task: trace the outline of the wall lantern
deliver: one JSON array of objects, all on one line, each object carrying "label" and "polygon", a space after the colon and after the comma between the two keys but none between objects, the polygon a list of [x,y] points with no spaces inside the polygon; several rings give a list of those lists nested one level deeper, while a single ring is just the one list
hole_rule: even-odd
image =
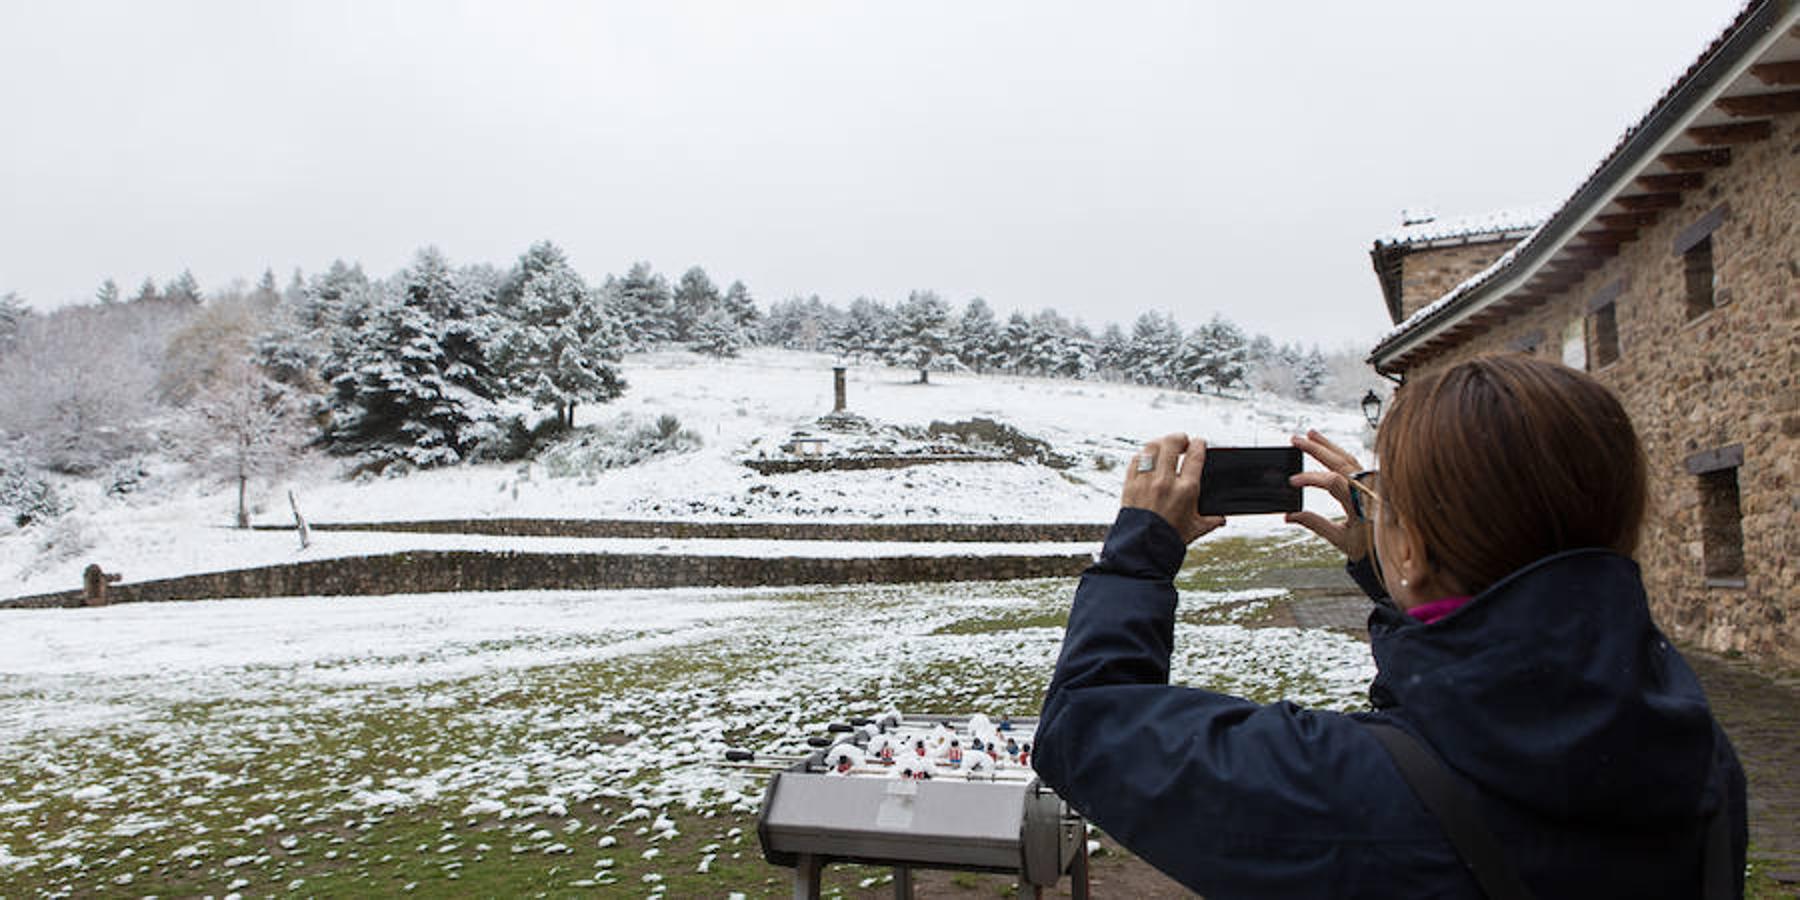
[{"label": "wall lantern", "polygon": [[1366,394],[1361,403],[1362,410],[1371,429],[1376,429],[1379,424],[1383,403],[1381,397],[1371,389]]}]

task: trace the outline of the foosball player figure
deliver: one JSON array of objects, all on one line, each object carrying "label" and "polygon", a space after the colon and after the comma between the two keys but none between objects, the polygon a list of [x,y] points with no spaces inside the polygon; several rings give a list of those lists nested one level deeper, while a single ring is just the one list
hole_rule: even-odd
[{"label": "foosball player figure", "polygon": [[997,730],[1003,732],[1010,732],[1013,728],[1012,722],[1009,715],[1003,714],[1000,722],[997,727]]},{"label": "foosball player figure", "polygon": [[964,753],[958,740],[952,740],[947,754],[947,758],[950,763],[958,765],[963,761]]},{"label": "foosball player figure", "polygon": [[915,751],[918,756],[923,757],[927,754],[927,749],[925,739],[916,739],[914,747]]},{"label": "foosball player figure", "polygon": [[838,759],[836,770],[838,774],[847,774],[852,770],[853,766],[851,759],[848,755],[841,755]]},{"label": "foosball player figure", "polygon": [[1021,749],[1016,739],[1009,737],[1006,744],[1006,751],[1009,757],[1017,758]]},{"label": "foosball player figure", "polygon": [[1022,748],[1018,758],[1018,761],[1021,766],[1030,767],[1031,744],[1025,743]]},{"label": "foosball player figure", "polygon": [[883,745],[879,753],[880,763],[885,766],[892,766],[895,762],[895,753],[891,742]]},{"label": "foosball player figure", "polygon": [[970,749],[976,752],[980,752],[984,750],[984,746],[983,743],[979,737],[972,737]]}]

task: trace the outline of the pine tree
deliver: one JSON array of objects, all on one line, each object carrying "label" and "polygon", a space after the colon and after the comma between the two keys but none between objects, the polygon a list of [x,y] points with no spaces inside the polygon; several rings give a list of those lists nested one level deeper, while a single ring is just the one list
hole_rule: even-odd
[{"label": "pine tree", "polygon": [[15,340],[22,321],[28,313],[22,299],[14,292],[0,293],[0,352],[7,350]]},{"label": "pine tree", "polygon": [[894,313],[879,302],[867,297],[858,297],[851,303],[848,311],[833,324],[829,338],[830,347],[836,352],[850,359],[859,361],[865,357],[881,357],[886,355],[890,341],[889,334],[893,327]]},{"label": "pine tree", "polygon": [[695,265],[683,274],[672,295],[670,308],[674,340],[682,342],[689,342],[695,339],[694,329],[699,321],[721,303],[721,297],[717,289],[701,267]]},{"label": "pine tree", "polygon": [[705,314],[694,326],[690,349],[711,356],[726,358],[737,357],[745,342],[744,331],[725,309],[715,308]]},{"label": "pine tree", "polygon": [[1014,312],[1009,317],[1001,333],[997,348],[997,366],[1010,373],[1028,373],[1035,344],[1035,331],[1029,319],[1022,312]]},{"label": "pine tree", "polygon": [[[554,409],[565,427],[573,427],[577,405],[582,402],[606,402],[621,395],[627,385],[613,364],[620,359],[625,339],[600,292],[588,289],[557,246],[546,241],[535,244],[523,255],[500,295],[500,306],[506,321],[497,335],[494,357],[515,394],[529,397],[535,405]],[[640,264],[632,270],[640,286],[650,283],[647,265]]]},{"label": "pine tree", "polygon": [[1316,345],[1303,360],[1297,371],[1295,380],[1300,400],[1313,401],[1317,399],[1319,389],[1327,379],[1329,371],[1327,361]]},{"label": "pine tree", "polygon": [[742,281],[734,280],[728,288],[719,303],[747,335],[760,318],[760,314],[748,289]]},{"label": "pine tree", "polygon": [[147,303],[156,301],[160,296],[153,279],[147,276],[142,283],[136,294],[131,298],[130,303]]},{"label": "pine tree", "polygon": [[201,292],[197,281],[190,270],[184,269],[182,273],[174,278],[167,284],[162,292],[163,299],[175,302],[197,305],[201,302]]},{"label": "pine tree", "polygon": [[1126,374],[1131,380],[1141,384],[1164,386],[1173,386],[1179,379],[1177,372],[1184,341],[1181,329],[1172,316],[1153,312],[1145,312],[1134,323],[1126,360]]},{"label": "pine tree", "polygon": [[96,300],[103,305],[113,305],[119,302],[120,297],[118,285],[112,278],[107,278],[96,292]]},{"label": "pine tree", "polygon": [[927,384],[931,368],[947,368],[957,365],[949,333],[950,307],[933,291],[913,291],[897,310],[893,345],[890,350],[890,364],[919,370],[918,384]]},{"label": "pine tree", "polygon": [[678,333],[671,292],[665,279],[654,272],[648,262],[638,262],[632,266],[624,277],[610,286],[608,293],[616,307],[624,333],[632,348],[645,348],[677,340]]},{"label": "pine tree", "polygon": [[1122,377],[1129,352],[1129,343],[1121,327],[1115,323],[1108,323],[1097,340],[1095,353],[1097,369],[1116,377]]},{"label": "pine tree", "polygon": [[962,362],[978,374],[1003,365],[1004,356],[1000,348],[1001,336],[999,325],[991,309],[983,298],[977,297],[969,301],[962,316],[958,321],[954,343],[956,354]]}]

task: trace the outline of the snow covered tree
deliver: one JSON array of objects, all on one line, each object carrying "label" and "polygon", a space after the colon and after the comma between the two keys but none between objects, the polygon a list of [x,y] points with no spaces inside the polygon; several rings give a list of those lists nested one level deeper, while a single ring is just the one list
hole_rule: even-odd
[{"label": "snow covered tree", "polygon": [[1031,321],[1021,312],[1014,312],[1009,317],[1001,333],[997,354],[997,366],[1010,373],[1025,373],[1030,371],[1030,363],[1035,349],[1036,333]]},{"label": "snow covered tree", "polygon": [[681,342],[688,342],[696,339],[694,330],[698,322],[722,302],[717,289],[701,267],[695,265],[684,273],[673,291],[670,309],[674,339]]},{"label": "snow covered tree", "polygon": [[847,358],[859,361],[865,357],[882,357],[887,349],[894,316],[892,311],[879,302],[867,297],[858,297],[851,303],[848,311],[833,324],[828,344],[834,351]]},{"label": "snow covered tree", "polygon": [[1123,376],[1125,363],[1129,352],[1129,343],[1121,327],[1116,323],[1108,323],[1096,342],[1095,352],[1097,368],[1102,372],[1116,377]]},{"label": "snow covered tree", "polygon": [[237,491],[236,528],[249,528],[248,489],[251,479],[275,475],[293,460],[305,440],[305,422],[289,388],[270,379],[246,360],[237,359],[222,371],[182,408],[186,419],[183,444],[188,461],[204,472],[235,484]]},{"label": "snow covered tree", "polygon": [[761,316],[748,289],[742,281],[734,280],[728,288],[720,302],[721,306],[747,335]]},{"label": "snow covered tree", "polygon": [[1195,329],[1178,356],[1177,372],[1182,388],[1200,391],[1210,387],[1217,394],[1243,384],[1247,371],[1247,343],[1242,332],[1235,324],[1215,315],[1209,322]]},{"label": "snow covered tree", "polygon": [[1296,385],[1300,400],[1315,401],[1318,397],[1319,388],[1326,382],[1329,372],[1328,363],[1316,345],[1302,361],[1296,377]]},{"label": "snow covered tree", "polygon": [[1180,327],[1171,315],[1147,312],[1138,317],[1134,323],[1125,361],[1125,373],[1130,380],[1140,384],[1167,386],[1175,384],[1178,379],[1176,371],[1177,359],[1182,351],[1183,337]]},{"label": "snow covered tree", "polygon": [[949,327],[950,307],[933,291],[913,291],[897,310],[893,344],[890,350],[890,364],[919,370],[918,384],[927,384],[930,369],[956,366],[958,362],[954,354]]},{"label": "snow covered tree", "polygon": [[355,351],[365,321],[369,282],[359,266],[339,260],[334,261],[327,271],[296,287],[291,284],[273,313],[268,329],[254,341],[255,359],[277,381],[305,390],[334,379],[344,371],[344,364]]},{"label": "snow covered tree", "polygon": [[118,285],[113,279],[107,278],[96,292],[96,300],[103,305],[112,305],[119,302],[120,296]]},{"label": "snow covered tree", "polygon": [[805,298],[797,296],[774,303],[760,324],[760,338],[763,343],[796,350],[816,351],[829,346],[830,336],[840,325],[841,315],[836,315],[816,294]]},{"label": "snow covered tree", "polygon": [[15,339],[21,324],[27,313],[23,300],[14,292],[0,293],[0,352],[4,352]]},{"label": "snow covered tree", "polygon": [[678,340],[678,323],[674,312],[672,294],[665,279],[654,272],[648,262],[638,262],[632,266],[624,277],[609,285],[609,291],[620,325],[630,346],[634,348],[645,348]]},{"label": "snow covered tree", "polygon": [[737,357],[745,342],[743,330],[729,313],[721,308],[714,308],[701,317],[693,327],[690,349],[707,355],[724,358]]},{"label": "snow covered tree", "polygon": [[236,290],[217,293],[209,302],[194,310],[170,337],[159,367],[158,393],[164,402],[179,407],[193,399],[197,392],[250,355],[254,338],[266,328],[268,313],[263,312],[256,300]]},{"label": "snow covered tree", "polygon": [[[582,402],[606,402],[621,395],[627,385],[614,365],[624,350],[625,339],[600,293],[589,289],[556,245],[546,241],[534,244],[521,258],[500,294],[500,307],[506,322],[495,337],[494,358],[514,394],[529,397],[536,406],[554,409],[564,426],[573,428],[576,406]],[[636,280],[640,287],[653,283],[646,265],[638,264],[626,281]]]},{"label": "snow covered tree", "polygon": [[158,365],[167,335],[177,321],[172,308],[154,305],[69,306],[21,320],[11,349],[0,357],[0,432],[15,438],[35,464],[67,474],[89,474],[151,444],[146,424],[152,412]]},{"label": "snow covered tree", "polygon": [[153,279],[147,276],[136,293],[131,299],[131,303],[147,303],[156,301],[160,296]]},{"label": "snow covered tree", "polygon": [[163,290],[161,296],[166,300],[193,305],[198,305],[201,301],[201,292],[197,281],[190,270],[184,269],[182,273],[170,281]]},{"label": "snow covered tree", "polygon": [[954,345],[958,358],[973,371],[980,373],[1003,366],[1005,357],[1001,346],[1001,331],[995,316],[984,299],[977,297],[970,300],[956,326]]}]

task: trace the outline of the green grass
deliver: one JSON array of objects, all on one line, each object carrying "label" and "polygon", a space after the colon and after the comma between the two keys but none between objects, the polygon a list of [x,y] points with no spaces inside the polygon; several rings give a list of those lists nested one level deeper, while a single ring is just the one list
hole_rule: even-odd
[{"label": "green grass", "polygon": [[[797,750],[832,717],[883,712],[1034,714],[1046,687],[1074,583],[1066,579],[971,584],[818,588],[754,594],[759,617],[728,624],[718,638],[589,659],[579,638],[535,642],[527,635],[459,648],[478,655],[550,649],[563,661],[395,688],[356,680],[355,660],[302,665],[308,673],[339,673],[340,681],[307,681],[273,664],[242,670],[242,689],[162,701],[157,683],[94,682],[98,693],[121,691],[147,718],[112,726],[33,733],[0,758],[0,857],[40,857],[34,868],[0,868],[0,897],[273,894],[320,897],[645,895],[658,885],[667,896],[787,896],[792,872],[762,861],[753,814],[763,782],[710,769],[727,745],[776,752]],[[1286,694],[1351,696],[1308,671],[1308,644],[1284,658],[1224,619],[1184,623],[1211,631],[1184,644],[1176,668],[1186,681],[1272,699]],[[1187,590],[1229,590],[1252,583],[1258,559],[1286,564],[1302,552],[1282,542],[1220,541],[1195,554],[1182,579]],[[882,896],[887,870],[844,866],[828,875],[828,894]],[[47,702],[44,687],[0,679],[0,714]],[[657,815],[674,819],[679,835],[658,837],[647,828]],[[98,784],[112,788],[109,800],[77,799],[76,790]],[[406,792],[409,801],[384,806],[367,798],[386,790]],[[464,811],[491,794],[504,802],[504,812]],[[691,796],[677,789],[693,773],[710,773]],[[129,835],[120,826],[154,821],[166,822]],[[560,810],[543,800],[564,789]],[[741,800],[719,789],[737,783]]]}]

